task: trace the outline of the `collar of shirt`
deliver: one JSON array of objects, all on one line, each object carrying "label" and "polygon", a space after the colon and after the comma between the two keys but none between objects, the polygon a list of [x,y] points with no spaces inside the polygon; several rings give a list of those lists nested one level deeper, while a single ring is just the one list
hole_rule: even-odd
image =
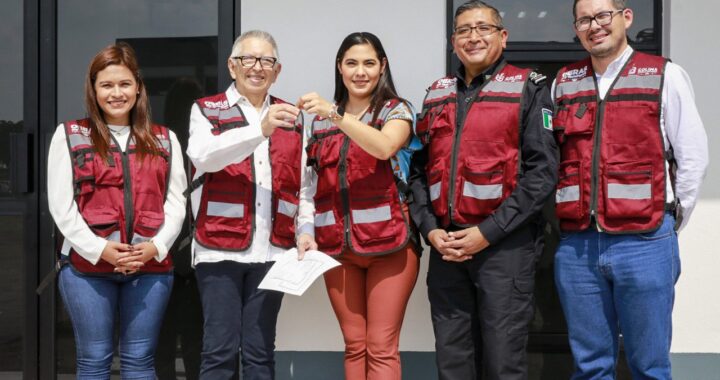
[{"label": "collar of shirt", "polygon": [[614,78],[617,76],[624,65],[633,53],[633,49],[628,45],[621,55],[609,64],[606,70],[603,74],[595,73],[595,74],[598,79],[605,78]]},{"label": "collar of shirt", "polygon": [[[228,100],[228,103],[231,107],[237,103],[243,106],[254,108],[254,107],[247,98],[243,95],[239,93],[234,83],[232,83],[226,91],[225,93]],[[259,113],[260,115],[264,115],[270,104],[270,95],[266,94],[262,107]]]},{"label": "collar of shirt", "polygon": [[465,83],[465,67],[461,64],[457,70],[455,75],[458,80],[458,85],[464,88],[474,88],[478,87],[483,84],[486,80],[490,78],[493,73],[505,62],[504,56],[501,55],[499,59],[479,75],[473,78],[470,84]]}]

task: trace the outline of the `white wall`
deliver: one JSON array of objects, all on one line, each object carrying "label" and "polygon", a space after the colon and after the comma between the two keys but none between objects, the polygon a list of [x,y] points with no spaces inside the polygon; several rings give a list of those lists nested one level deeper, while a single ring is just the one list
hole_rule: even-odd
[{"label": "white wall", "polygon": [[[435,0],[411,0],[343,2],[327,0],[299,1],[266,0],[264,1],[242,1],[242,30],[261,29],[272,33],[278,43],[282,72],[271,92],[294,103],[305,92],[316,91],[327,99],[332,100],[334,88],[334,60],[340,43],[348,34],[358,31],[371,32],[379,37],[388,55],[391,69],[399,93],[419,108],[427,87],[436,79],[443,76],[445,71],[445,2]],[[342,351],[344,347],[341,334],[327,297],[322,279],[301,297],[285,296],[278,326],[277,350]],[[426,251],[416,287],[409,302],[401,338],[401,351],[430,351],[435,350],[424,276],[427,270],[427,255]]]},{"label": "white wall", "polygon": [[720,274],[720,234],[718,230],[718,216],[720,212],[720,168],[717,164],[720,152],[716,147],[720,145],[720,133],[715,126],[720,118],[720,109],[717,105],[717,93],[720,83],[716,71],[717,63],[720,58],[720,45],[708,26],[716,24],[715,17],[720,11],[720,3],[713,1],[689,1],[673,0],[666,8],[669,13],[669,49],[664,54],[686,69],[692,79],[697,104],[707,132],[710,149],[710,166],[701,193],[701,198],[687,227],[680,234],[682,273],[677,288],[674,318],[673,352],[691,352],[720,353]]},{"label": "white wall", "polygon": [[[370,31],[379,36],[389,56],[392,70],[400,95],[407,98],[419,107],[426,87],[436,78],[445,74],[445,2],[434,0],[413,0],[342,2],[328,0],[296,1],[242,1],[242,30],[261,29],[271,32],[278,41],[283,70],[272,92],[293,102],[305,92],[316,91],[331,100],[334,85],[333,62],[339,43],[351,31]],[[673,352],[693,352],[720,353],[720,274],[720,255],[714,247],[720,247],[720,233],[716,232],[717,217],[720,213],[720,168],[711,164],[701,197],[692,219],[681,235],[682,276],[678,284],[674,317]],[[720,133],[712,127],[720,118],[720,108],[713,104],[720,81],[713,68],[720,58],[720,45],[710,27],[715,24],[715,16],[720,13],[720,3],[704,0],[694,2],[665,0],[670,25],[665,25],[666,55],[685,68],[693,80],[697,102],[708,133],[711,150],[711,162],[717,162],[720,152],[711,148],[720,142]],[[341,351],[343,347],[340,331],[329,304],[322,281],[318,281],[303,297],[286,296],[278,328],[278,350]],[[401,339],[401,349],[407,351],[433,351],[433,340],[425,282],[427,255],[426,251],[418,280],[407,311]]]}]

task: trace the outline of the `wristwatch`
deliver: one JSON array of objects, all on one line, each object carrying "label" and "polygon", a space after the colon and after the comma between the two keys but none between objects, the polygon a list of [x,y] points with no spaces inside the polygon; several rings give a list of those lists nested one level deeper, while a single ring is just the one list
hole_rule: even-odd
[{"label": "wristwatch", "polygon": [[330,111],[328,115],[328,118],[334,122],[338,122],[344,117],[344,113],[345,113],[344,107],[336,105],[334,105]]}]

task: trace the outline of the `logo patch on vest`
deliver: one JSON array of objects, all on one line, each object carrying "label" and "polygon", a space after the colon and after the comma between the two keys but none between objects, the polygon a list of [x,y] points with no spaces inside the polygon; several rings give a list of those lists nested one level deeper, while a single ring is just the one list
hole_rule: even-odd
[{"label": "logo patch on vest", "polygon": [[514,76],[510,76],[506,77],[504,73],[500,73],[496,75],[495,80],[501,82],[508,82],[513,83],[523,81],[523,76],[522,74],[518,74]]},{"label": "logo patch on vest", "polygon": [[443,79],[438,80],[436,84],[436,88],[447,88],[455,85],[457,79],[453,78],[441,78]]},{"label": "logo patch on vest", "polygon": [[588,68],[587,66],[583,67],[584,68],[570,70],[562,74],[562,80],[575,80],[586,76],[587,74]]},{"label": "logo patch on vest", "polygon": [[214,102],[209,101],[205,101],[204,104],[205,108],[213,109],[220,108],[229,108],[229,106],[227,100],[226,100]]},{"label": "logo patch on vest", "polygon": [[77,124],[71,124],[70,129],[72,133],[76,133],[80,132],[83,136],[89,137],[91,132],[89,128],[84,126],[80,126]]},{"label": "logo patch on vest", "polygon": [[646,67],[638,68],[634,66],[628,71],[628,75],[635,75],[642,76],[653,75],[657,75],[658,73],[658,68],[654,67]]},{"label": "logo patch on vest", "polygon": [[552,118],[553,114],[552,110],[546,108],[542,108],[543,126],[546,129],[552,131],[553,129]]}]

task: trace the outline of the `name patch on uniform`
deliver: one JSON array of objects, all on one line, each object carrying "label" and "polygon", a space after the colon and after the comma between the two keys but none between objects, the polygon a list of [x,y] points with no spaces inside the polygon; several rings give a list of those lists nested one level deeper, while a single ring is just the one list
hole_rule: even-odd
[{"label": "name patch on uniform", "polygon": [[563,73],[562,78],[564,80],[575,80],[586,76],[587,75],[588,67],[586,66],[580,69],[574,69]]},{"label": "name patch on uniform", "polygon": [[543,127],[548,130],[552,131],[553,130],[552,119],[553,114],[552,110],[546,108],[542,108],[543,123]]}]

